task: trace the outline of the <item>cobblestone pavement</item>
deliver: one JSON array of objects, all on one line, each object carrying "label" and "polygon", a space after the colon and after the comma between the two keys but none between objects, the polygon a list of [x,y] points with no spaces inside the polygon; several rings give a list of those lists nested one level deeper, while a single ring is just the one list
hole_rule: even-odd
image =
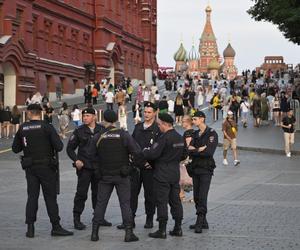
[{"label": "cobblestone pavement", "polygon": [[[100,228],[100,241],[96,243],[90,242],[92,209],[89,199],[83,215],[83,221],[89,225],[86,231],[75,231],[74,237],[54,238],[50,236],[51,227],[45,208],[44,202],[41,198],[36,227],[36,236],[33,240],[25,238],[24,214],[26,198],[26,184],[23,172],[20,167],[16,156],[9,152],[1,155],[0,166],[0,201],[1,206],[0,215],[0,250],[17,249],[23,250],[32,249],[99,249],[103,250],[150,249],[270,249],[300,249],[300,170],[299,163],[300,157],[296,156],[290,159],[283,156],[249,152],[240,152],[241,165],[235,168],[232,164],[225,167],[221,165],[222,156],[220,147],[216,154],[217,167],[210,192],[208,219],[211,228],[198,235],[194,234],[188,227],[195,219],[194,203],[184,203],[184,222],[183,226],[184,234],[183,238],[173,238],[169,236],[166,240],[157,240],[148,238],[147,234],[151,231],[143,228],[145,217],[143,211],[143,199],[140,197],[136,233],[141,241],[134,243],[123,243],[124,232],[117,230],[115,226],[122,221],[116,195],[114,192],[105,217],[114,224],[112,228]],[[76,175],[66,154],[61,153],[61,188],[62,194],[58,197],[62,224],[67,228],[72,229],[72,210],[74,194],[76,183]],[[173,221],[169,220],[168,229],[172,228]],[[228,160],[233,161],[230,154]]]}]

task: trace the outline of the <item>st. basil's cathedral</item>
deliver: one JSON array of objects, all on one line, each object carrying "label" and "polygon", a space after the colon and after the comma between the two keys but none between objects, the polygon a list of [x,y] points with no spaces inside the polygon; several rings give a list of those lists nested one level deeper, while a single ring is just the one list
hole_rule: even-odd
[{"label": "st. basil's cathedral", "polygon": [[212,27],[211,18],[212,8],[208,5],[205,10],[206,12],[206,21],[204,29],[200,39],[199,50],[196,49],[195,44],[192,45],[192,48],[188,54],[184,47],[183,43],[182,41],[178,50],[174,55],[174,59],[176,63],[175,69],[176,73],[187,73],[194,76],[199,75],[209,74],[212,79],[219,79],[221,75],[226,79],[231,80],[236,78],[238,71],[234,63],[236,53],[229,42],[227,46],[223,53],[224,60],[222,60],[218,50],[217,40]]}]

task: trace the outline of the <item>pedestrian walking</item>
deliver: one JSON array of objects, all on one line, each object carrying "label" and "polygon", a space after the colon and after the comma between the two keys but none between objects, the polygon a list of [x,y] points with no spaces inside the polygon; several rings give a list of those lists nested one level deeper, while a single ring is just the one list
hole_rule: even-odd
[{"label": "pedestrian walking", "polygon": [[158,114],[158,124],[159,128],[162,133],[157,142],[152,145],[151,148],[147,148],[143,149],[143,156],[149,161],[154,161],[155,169],[154,167],[153,180],[154,193],[157,209],[157,219],[159,223],[159,229],[155,232],[149,234],[150,237],[155,238],[159,238],[166,239],[166,229],[168,218],[168,204],[170,205],[172,217],[175,221],[175,225],[172,231],[168,232],[172,236],[182,236],[182,231],[181,227],[183,216],[183,209],[179,195],[180,191],[179,181],[180,179],[180,167],[179,165],[183,155],[184,143],[182,136],[177,133],[173,127],[173,118],[167,113]]},{"label": "pedestrian walking", "polygon": [[109,89],[107,93],[105,95],[106,108],[109,110],[113,110],[114,96],[114,95],[111,89]]},{"label": "pedestrian walking", "polygon": [[174,108],[175,118],[175,122],[177,125],[181,125],[183,116],[184,114],[184,108],[183,101],[182,97],[180,93],[178,93],[175,99]]},{"label": "pedestrian walking", "polygon": [[[129,174],[130,175],[129,157],[130,153],[134,157],[141,153],[139,146],[129,134],[129,133],[121,129],[117,129],[115,125],[117,121],[117,114],[111,110],[106,110],[104,113],[104,118],[105,130],[97,136],[97,153],[98,157],[97,166],[101,176],[98,187],[98,191],[97,204],[94,213],[92,229],[91,241],[99,241],[99,228],[100,224],[104,219],[105,212],[113,189],[116,188],[122,214],[123,222],[125,226],[125,242],[138,241],[138,237],[133,232],[133,223],[132,212],[130,206],[130,189],[131,187]],[[115,156],[110,155],[113,151]]]},{"label": "pedestrian walking", "polygon": [[[66,151],[68,155],[73,162],[73,166],[76,170],[77,178],[77,184],[76,193],[74,198],[73,215],[74,228],[81,231],[87,227],[81,222],[81,216],[84,209],[86,200],[87,200],[89,187],[91,186],[91,197],[93,210],[96,207],[97,199],[99,176],[96,172],[97,156],[95,143],[93,140],[97,134],[104,130],[103,126],[96,123],[96,111],[92,108],[85,108],[82,112],[83,125],[76,128],[69,140]],[[99,223],[103,226],[111,226],[112,224],[104,220]]]},{"label": "pedestrian walking", "polygon": [[213,157],[218,143],[218,136],[215,130],[208,127],[205,123],[206,115],[201,111],[196,111],[193,117],[193,123],[198,129],[193,133],[193,137],[190,144],[188,148],[189,155],[191,158],[191,163],[187,165],[187,170],[189,174],[193,180],[193,189],[194,199],[197,217],[196,224],[190,225],[190,229],[192,229],[197,233],[202,233],[202,229],[208,229],[209,227],[206,217],[207,211],[207,199],[211,181],[216,165]]},{"label": "pedestrian walking", "polygon": [[247,97],[244,97],[241,102],[240,106],[241,110],[241,120],[244,128],[246,128],[248,125],[248,117],[250,109],[250,105],[247,99]]},{"label": "pedestrian walking", "polygon": [[283,117],[281,124],[281,126],[284,132],[285,150],[286,155],[287,157],[291,157],[291,148],[294,143],[295,139],[294,140],[295,134],[295,130],[294,125],[295,127],[296,120],[293,114],[293,110],[291,109],[290,109],[287,114],[287,116]]},{"label": "pedestrian walking", "polygon": [[240,161],[238,160],[237,153],[237,134],[238,130],[237,125],[234,119],[234,115],[232,111],[228,111],[227,116],[227,118],[223,121],[222,128],[223,133],[224,137],[223,144],[223,165],[227,166],[228,165],[227,156],[227,152],[229,148],[231,148],[233,152],[234,160],[234,166],[240,165]]},{"label": "pedestrian walking", "polygon": [[27,183],[27,190],[26,219],[27,228],[26,237],[33,238],[35,234],[34,225],[36,218],[38,207],[38,202],[41,185],[43,194],[47,209],[48,215],[52,224],[51,236],[66,236],[73,235],[73,233],[64,229],[60,224],[60,220],[57,201],[57,182],[58,160],[55,156],[54,152],[60,152],[63,148],[63,144],[53,126],[41,120],[41,113],[42,109],[40,105],[36,104],[30,104],[27,109],[27,114],[30,121],[22,124],[15,137],[13,142],[12,149],[15,154],[23,151],[24,154],[21,159],[21,163],[22,167],[25,171]]},{"label": "pedestrian walking", "polygon": [[14,137],[16,133],[19,129],[20,124],[21,120],[21,112],[18,108],[17,105],[14,105],[12,109],[11,116],[11,123],[13,127],[13,129],[12,133],[13,137]]},{"label": "pedestrian walking", "polygon": [[79,105],[74,104],[76,105],[73,105],[73,108],[71,114],[72,120],[75,125],[75,127],[79,127],[80,126],[82,122],[82,118],[81,111],[78,106]]},{"label": "pedestrian walking", "polygon": [[118,120],[120,125],[120,129],[121,128],[125,130],[127,130],[127,112],[126,108],[125,103],[124,103],[120,105],[118,111]]}]

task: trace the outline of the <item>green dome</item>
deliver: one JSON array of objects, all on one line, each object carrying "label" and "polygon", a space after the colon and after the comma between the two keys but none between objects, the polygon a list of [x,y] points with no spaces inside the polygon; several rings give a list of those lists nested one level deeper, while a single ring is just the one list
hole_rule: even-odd
[{"label": "green dome", "polygon": [[183,45],[183,43],[181,43],[179,48],[177,52],[174,55],[174,59],[176,62],[179,61],[186,61],[186,57],[187,53]]},{"label": "green dome", "polygon": [[218,61],[217,62],[216,58],[212,59],[212,60],[208,65],[208,69],[211,70],[219,70],[220,69],[220,65]]}]

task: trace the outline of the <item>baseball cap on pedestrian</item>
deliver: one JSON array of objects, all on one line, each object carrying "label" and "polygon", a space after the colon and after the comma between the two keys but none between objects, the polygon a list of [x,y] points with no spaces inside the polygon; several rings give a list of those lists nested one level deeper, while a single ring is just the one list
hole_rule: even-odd
[{"label": "baseball cap on pedestrian", "polygon": [[230,109],[227,113],[228,117],[229,116],[233,115],[233,113]]},{"label": "baseball cap on pedestrian", "polygon": [[42,108],[40,104],[30,104],[27,108],[28,111],[42,111]]},{"label": "baseball cap on pedestrian", "polygon": [[206,116],[204,112],[200,111],[196,111],[193,116],[193,117],[202,118],[206,118]]},{"label": "baseball cap on pedestrian", "polygon": [[90,114],[95,115],[96,113],[95,109],[93,108],[87,108],[82,111],[82,115],[86,114]]},{"label": "baseball cap on pedestrian", "polygon": [[118,117],[115,111],[111,110],[106,110],[103,115],[104,116],[104,120],[107,122],[111,123],[115,123],[118,119]]},{"label": "baseball cap on pedestrian", "polygon": [[159,120],[160,120],[169,124],[173,124],[174,122],[174,120],[171,115],[170,115],[166,113],[160,113],[158,116]]},{"label": "baseball cap on pedestrian", "polygon": [[155,112],[157,110],[157,106],[153,103],[152,102],[148,102],[144,105],[145,109],[147,107],[152,108]]}]

